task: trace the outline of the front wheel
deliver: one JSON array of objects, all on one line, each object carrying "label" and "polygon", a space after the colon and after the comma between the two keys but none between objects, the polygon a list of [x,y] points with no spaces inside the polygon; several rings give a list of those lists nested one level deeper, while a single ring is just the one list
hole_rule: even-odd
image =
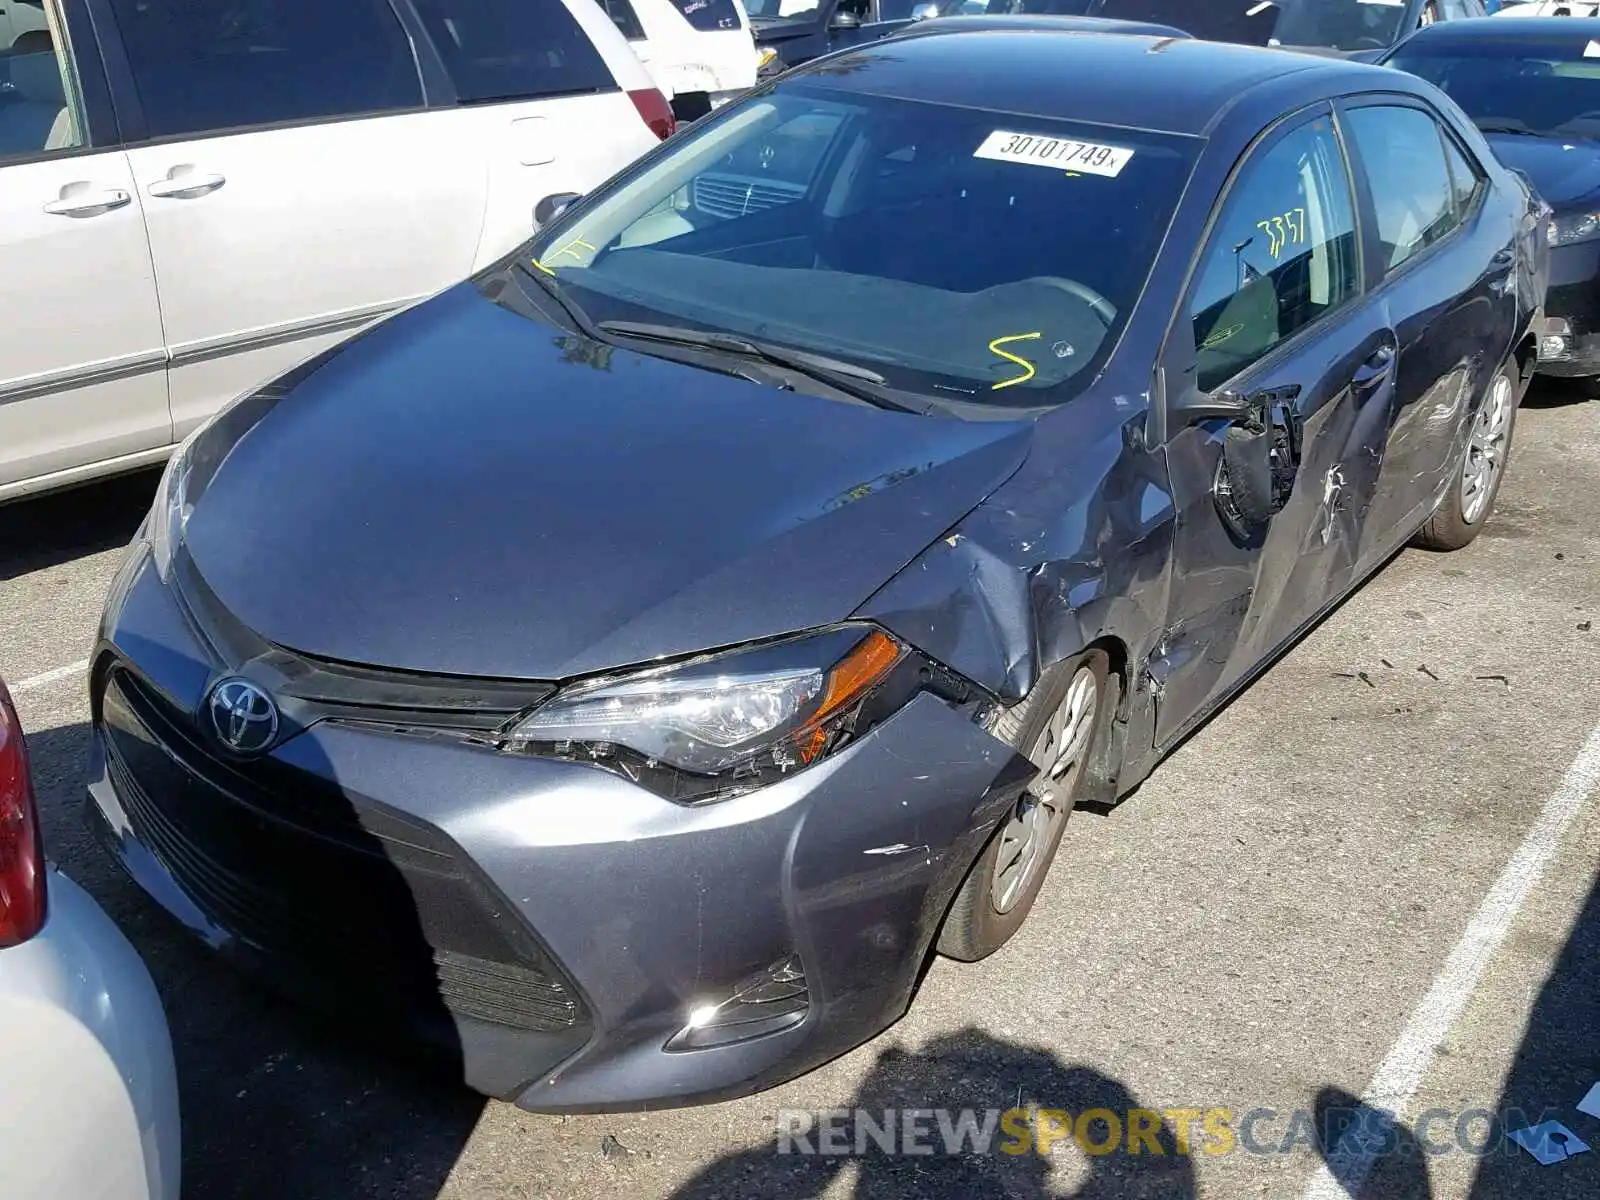
[{"label": "front wheel", "polygon": [[1472,424],[1468,442],[1451,485],[1439,507],[1413,539],[1419,547],[1436,550],[1460,549],[1475,539],[1492,510],[1502,479],[1510,449],[1517,408],[1517,381],[1513,363],[1504,364],[1490,382],[1488,392]]},{"label": "front wheel", "polygon": [[995,952],[1020,928],[1040,891],[1073,807],[1084,794],[1107,693],[1108,658],[1102,651],[1091,651],[1046,673],[1025,702],[1003,715],[994,732],[1025,755],[1039,772],[1000,824],[961,885],[940,930],[936,949],[943,955],[972,962]]}]

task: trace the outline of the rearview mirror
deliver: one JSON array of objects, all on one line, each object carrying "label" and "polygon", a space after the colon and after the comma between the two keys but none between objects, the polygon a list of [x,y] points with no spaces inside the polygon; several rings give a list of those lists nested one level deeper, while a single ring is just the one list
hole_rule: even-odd
[{"label": "rearview mirror", "polygon": [[533,219],[535,229],[541,228],[561,214],[564,209],[580,198],[580,194],[575,192],[561,192],[547,195],[534,206]]},{"label": "rearview mirror", "polygon": [[939,12],[937,4],[925,1],[913,5],[909,18],[914,22],[937,17]]},{"label": "rearview mirror", "polygon": [[862,23],[860,17],[851,12],[841,11],[835,13],[830,23],[829,30],[838,31],[847,31],[859,29]]}]

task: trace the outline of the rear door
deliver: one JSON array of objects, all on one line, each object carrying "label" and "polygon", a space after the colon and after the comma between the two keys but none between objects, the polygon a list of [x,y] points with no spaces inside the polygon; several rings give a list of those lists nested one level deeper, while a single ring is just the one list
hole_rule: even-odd
[{"label": "rear door", "polygon": [[227,401],[370,322],[467,274],[479,240],[486,196],[482,151],[457,137],[451,111],[429,111],[413,37],[387,0],[207,0],[108,0],[127,57],[112,74],[128,81],[119,97],[136,189],[145,209],[168,350],[173,424],[178,437]]},{"label": "rear door", "polygon": [[[1161,358],[1169,433],[1165,452],[1178,516],[1174,537],[1170,609],[1161,651],[1149,666],[1160,687],[1156,740],[1169,746],[1341,592],[1353,551],[1354,464],[1384,439],[1393,393],[1395,334],[1364,292],[1362,258],[1351,175],[1330,111],[1325,107],[1287,119],[1247,153],[1224,193]],[[1284,506],[1262,526],[1243,522],[1230,499],[1231,482],[1221,463],[1227,424],[1220,420],[1188,421],[1183,411],[1220,394],[1263,395],[1276,427],[1298,432],[1298,470]]]},{"label": "rear door", "polygon": [[0,497],[85,476],[102,464],[127,465],[156,457],[171,441],[163,339],[153,270],[131,168],[115,137],[101,68],[87,24],[64,24],[58,7],[0,0],[11,13],[20,41],[0,51],[0,327]]},{"label": "rear door", "polygon": [[1512,277],[1519,226],[1517,210],[1490,189],[1482,168],[1423,103],[1395,96],[1341,107],[1340,118],[1356,167],[1358,186],[1371,213],[1367,271],[1375,283],[1374,299],[1397,334],[1399,349],[1390,436],[1379,460],[1363,464],[1362,492],[1371,494],[1371,512],[1361,518],[1359,564],[1370,565],[1393,549],[1396,531],[1409,532],[1432,512],[1459,452],[1467,413],[1510,352],[1518,319],[1517,283]]}]

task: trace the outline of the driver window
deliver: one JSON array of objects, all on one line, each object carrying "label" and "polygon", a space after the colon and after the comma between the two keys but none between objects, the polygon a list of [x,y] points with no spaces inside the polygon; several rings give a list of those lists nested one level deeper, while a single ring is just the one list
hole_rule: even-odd
[{"label": "driver window", "polygon": [[1271,351],[1278,344],[1321,318],[1360,290],[1359,258],[1350,181],[1329,117],[1307,122],[1251,156],[1229,189],[1190,297],[1189,311],[1197,353],[1197,384],[1203,390],[1212,391]]}]

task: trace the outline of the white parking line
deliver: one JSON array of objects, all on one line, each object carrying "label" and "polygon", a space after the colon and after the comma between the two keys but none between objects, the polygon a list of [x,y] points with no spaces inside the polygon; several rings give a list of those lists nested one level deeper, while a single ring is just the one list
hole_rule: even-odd
[{"label": "white parking line", "polygon": [[[1401,1119],[1432,1066],[1438,1047],[1449,1033],[1521,907],[1561,843],[1562,836],[1600,783],[1600,728],[1596,726],[1555,791],[1549,796],[1532,827],[1478,908],[1423,1001],[1416,1008],[1362,1097],[1363,1104],[1396,1120]],[[1335,1200],[1356,1195],[1374,1164],[1382,1139],[1369,1123],[1357,1122],[1332,1151],[1303,1194],[1303,1200]]]},{"label": "white parking line", "polygon": [[89,660],[85,659],[11,684],[10,689],[14,695],[34,690],[85,672],[89,666]]}]

